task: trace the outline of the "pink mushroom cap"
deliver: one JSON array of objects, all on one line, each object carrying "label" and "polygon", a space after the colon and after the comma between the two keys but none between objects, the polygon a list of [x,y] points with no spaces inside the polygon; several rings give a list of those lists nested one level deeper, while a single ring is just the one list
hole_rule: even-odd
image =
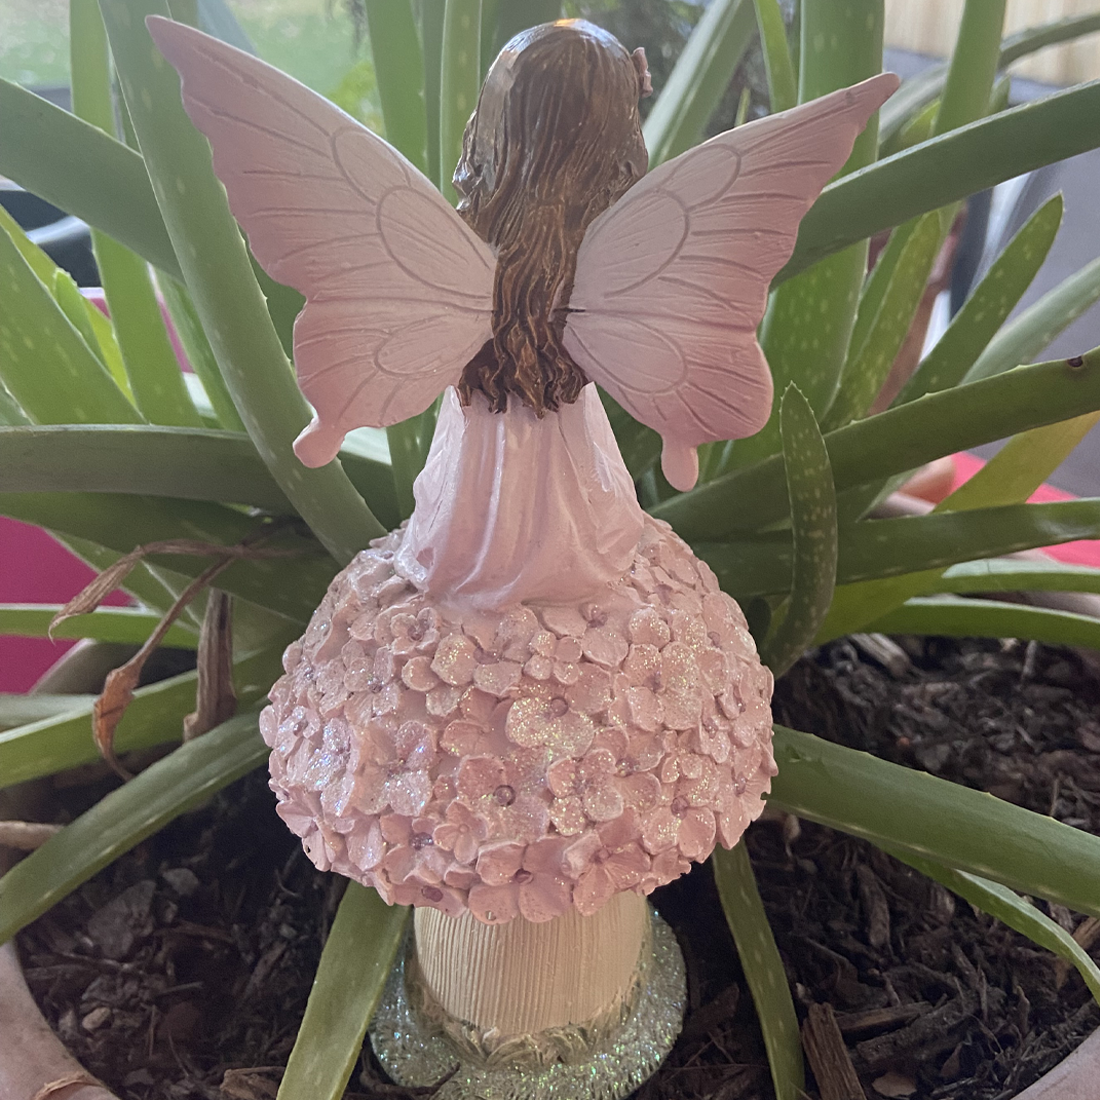
[{"label": "pink mushroom cap", "polygon": [[721,590],[712,571],[662,522],[648,517],[633,565],[623,579],[582,603],[514,607],[496,615],[439,605],[394,571],[402,529],[376,541],[336,577],[302,638],[290,646],[260,723],[270,753],[271,785],[279,798],[279,812],[316,865],[375,887],[389,903],[427,905],[456,916],[469,909],[479,920],[497,924],[518,916],[546,921],[573,907],[590,915],[621,889],[649,893],[708,857],[717,841],[730,848],[761,811],[775,768],[771,747],[771,674],[760,662],[739,606]]}]

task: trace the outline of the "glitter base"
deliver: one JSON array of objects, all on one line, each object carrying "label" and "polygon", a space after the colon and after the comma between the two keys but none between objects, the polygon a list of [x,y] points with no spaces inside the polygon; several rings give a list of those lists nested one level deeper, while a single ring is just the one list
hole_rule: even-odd
[{"label": "glitter base", "polygon": [[438,1100],[621,1100],[653,1075],[670,1050],[682,1026],[686,987],[683,958],[670,927],[652,912],[652,952],[643,962],[642,984],[631,1017],[618,1032],[592,1051],[584,1061],[538,1068],[489,1068],[462,1061],[442,1036],[417,1019],[405,995],[404,952],[392,970],[371,1027],[370,1040],[375,1053],[387,1073],[401,1086],[429,1086],[454,1073],[433,1095]]}]

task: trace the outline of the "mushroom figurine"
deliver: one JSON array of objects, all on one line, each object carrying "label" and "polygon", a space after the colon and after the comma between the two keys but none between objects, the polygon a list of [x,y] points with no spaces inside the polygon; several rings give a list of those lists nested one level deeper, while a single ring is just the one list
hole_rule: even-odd
[{"label": "mushroom figurine", "polygon": [[280,814],[315,864],[374,887],[387,902],[416,906],[411,940],[372,1028],[375,1050],[396,1081],[424,1086],[452,1074],[438,1096],[611,1098],[625,1095],[657,1068],[680,1028],[684,977],[677,947],[644,898],[722,845],[732,846],[761,811],[771,778],[770,673],[760,662],[740,609],[670,527],[641,510],[595,384],[663,436],[663,473],[680,490],[695,484],[698,444],[753,434],[771,413],[772,379],[755,337],[771,279],[791,254],[799,221],[898,80],[887,74],[721,135],[649,172],[637,103],[650,90],[645,58],[587,21],[563,21],[526,30],[508,43],[488,72],[454,178],[457,212],[401,154],[320,97],[258,60],[183,25],[151,17],[153,39],[182,76],[184,106],[213,146],[214,165],[259,263],[308,299],[295,328],[296,375],[316,414],[294,447],[307,466],[333,461],[348,430],[388,425],[422,412],[443,394],[433,441],[408,524],[373,543],[336,577],[302,638],[290,646],[261,722]]}]

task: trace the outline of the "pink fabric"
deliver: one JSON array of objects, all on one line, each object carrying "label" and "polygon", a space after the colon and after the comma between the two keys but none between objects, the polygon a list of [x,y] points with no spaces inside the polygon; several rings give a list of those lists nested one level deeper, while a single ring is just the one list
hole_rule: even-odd
[{"label": "pink fabric", "polygon": [[563,603],[596,593],[617,581],[632,563],[643,526],[643,515],[595,386],[589,384],[576,402],[540,417],[513,399],[503,414],[492,413],[480,394],[464,409],[453,386],[447,388],[426,466],[414,484],[416,505],[396,561],[397,571],[440,604],[500,608],[523,602]]},{"label": "pink fabric", "polygon": [[[92,571],[40,529],[5,518],[0,520],[0,603],[64,603],[94,576]],[[73,642],[0,636],[0,692],[24,692],[30,689],[43,673],[72,646]],[[107,602],[124,603],[125,597],[115,597]]]}]

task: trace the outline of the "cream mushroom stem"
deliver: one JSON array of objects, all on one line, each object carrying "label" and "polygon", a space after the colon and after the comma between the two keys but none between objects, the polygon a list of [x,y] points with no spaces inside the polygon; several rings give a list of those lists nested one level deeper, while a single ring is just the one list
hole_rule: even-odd
[{"label": "cream mushroom stem", "polygon": [[412,993],[460,1046],[479,1046],[482,1056],[507,1048],[512,1056],[526,1047],[536,1059],[541,1051],[574,1043],[574,1036],[605,1033],[630,1011],[637,986],[642,951],[650,948],[650,917],[644,897],[629,891],[619,893],[593,915],[584,917],[575,908],[549,921],[534,924],[521,916],[503,925],[485,925],[468,912],[455,919],[429,907],[415,910],[415,965],[410,970]]}]

